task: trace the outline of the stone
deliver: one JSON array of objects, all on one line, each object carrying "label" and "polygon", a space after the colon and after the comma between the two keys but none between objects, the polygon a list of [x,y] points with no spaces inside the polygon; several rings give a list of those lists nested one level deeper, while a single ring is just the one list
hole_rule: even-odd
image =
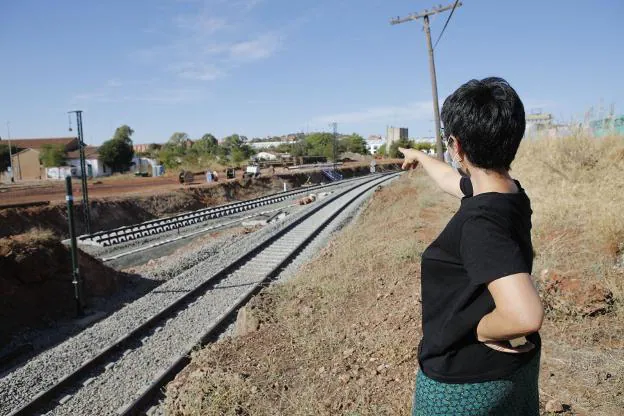
[{"label": "stone", "polygon": [[258,330],[260,325],[258,318],[254,316],[250,309],[247,306],[240,308],[237,314],[237,318],[235,326],[235,336],[245,336],[249,334]]}]

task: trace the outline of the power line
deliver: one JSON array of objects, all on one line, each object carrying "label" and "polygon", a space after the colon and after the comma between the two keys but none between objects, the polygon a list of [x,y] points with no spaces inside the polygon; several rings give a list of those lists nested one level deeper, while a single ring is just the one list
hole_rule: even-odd
[{"label": "power line", "polygon": [[433,49],[435,49],[441,38],[453,14],[455,9],[457,6],[459,2],[459,0],[456,0],[450,13],[440,34],[433,47]]},{"label": "power line", "polygon": [[462,3],[456,0],[453,5],[441,6],[435,7],[430,10],[425,10],[419,13],[413,13],[403,18],[399,17],[392,19],[390,23],[394,25],[416,20],[423,19],[426,42],[428,50],[430,71],[432,88],[432,92],[434,116],[436,135],[436,152],[439,159],[443,161],[443,149],[441,133],[441,128],[439,107],[436,75],[434,57],[434,51],[431,42],[430,24],[429,17],[457,7],[462,6]]}]

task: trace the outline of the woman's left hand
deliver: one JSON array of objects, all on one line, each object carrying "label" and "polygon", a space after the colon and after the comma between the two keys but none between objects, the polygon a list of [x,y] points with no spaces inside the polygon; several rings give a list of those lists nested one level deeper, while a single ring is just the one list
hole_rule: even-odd
[{"label": "woman's left hand", "polygon": [[524,344],[514,348],[510,346],[508,342],[500,341],[484,341],[483,344],[488,347],[497,351],[506,353],[517,354],[526,353],[534,349],[535,345],[529,341]]}]

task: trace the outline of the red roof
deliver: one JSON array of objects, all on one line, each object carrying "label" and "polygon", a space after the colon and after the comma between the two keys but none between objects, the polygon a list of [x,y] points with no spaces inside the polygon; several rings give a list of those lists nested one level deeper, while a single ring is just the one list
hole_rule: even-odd
[{"label": "red roof", "polygon": [[68,147],[72,150],[77,147],[78,143],[76,137],[63,137],[59,138],[41,138],[19,139],[11,139],[10,141],[12,146],[22,149],[32,148],[33,149],[39,149],[46,145],[62,146],[67,149]]},{"label": "red roof", "polygon": [[[98,151],[98,147],[94,146],[86,146],[84,150],[85,152],[85,158],[90,159],[97,159],[99,156]],[[78,159],[80,158],[80,154],[79,150],[74,150],[66,153],[66,158],[69,159]]]}]

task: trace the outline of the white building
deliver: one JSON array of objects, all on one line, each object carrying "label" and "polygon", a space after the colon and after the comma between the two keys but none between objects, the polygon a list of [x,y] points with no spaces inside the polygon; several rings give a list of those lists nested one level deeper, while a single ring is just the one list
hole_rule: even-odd
[{"label": "white building", "polygon": [[256,154],[255,157],[256,160],[264,160],[273,161],[278,159],[278,155],[272,152],[263,151]]},{"label": "white building", "polygon": [[365,140],[367,149],[372,155],[376,154],[380,147],[384,145],[386,141],[382,136],[376,135],[371,135]]},{"label": "white building", "polygon": [[275,141],[267,142],[269,141],[265,142],[254,142],[248,143],[252,148],[257,149],[266,149],[272,147],[276,147],[282,144],[284,144],[284,142]]},{"label": "white building", "polygon": [[[111,175],[112,171],[111,169],[104,165],[104,163],[99,159],[98,148],[93,146],[86,146],[84,150],[86,168],[88,177],[98,177]],[[66,153],[67,157],[66,162],[67,166],[75,167],[77,176],[82,176],[79,149]]]}]

